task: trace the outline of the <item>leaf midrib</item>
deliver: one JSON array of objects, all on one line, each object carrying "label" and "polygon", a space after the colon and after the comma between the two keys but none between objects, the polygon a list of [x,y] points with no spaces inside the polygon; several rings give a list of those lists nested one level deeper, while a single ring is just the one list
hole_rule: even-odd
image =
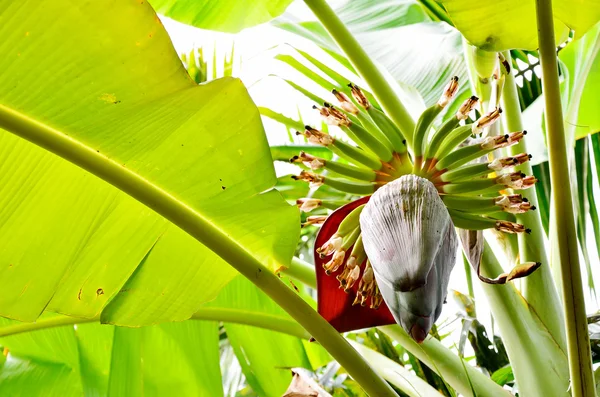
[{"label": "leaf midrib", "polygon": [[0,127],[70,162],[100,178],[154,211],[182,229],[249,278],[259,269],[266,272],[270,271],[236,241],[232,240],[227,233],[196,210],[139,174],[70,136],[56,129],[5,105],[0,105]]}]

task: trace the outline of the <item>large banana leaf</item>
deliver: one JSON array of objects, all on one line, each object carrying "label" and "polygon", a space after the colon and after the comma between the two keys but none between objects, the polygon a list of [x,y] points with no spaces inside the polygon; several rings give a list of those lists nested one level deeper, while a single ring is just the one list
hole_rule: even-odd
[{"label": "large banana leaf", "polygon": [[[176,390],[180,396],[222,396],[222,389],[219,365],[218,327],[216,322],[187,321],[141,328],[125,328],[95,324],[84,324],[47,329],[1,338],[0,344],[9,350],[9,357],[0,371],[0,387],[2,395],[13,396],[124,396],[165,396]],[[10,323],[3,319],[3,324]]]},{"label": "large banana leaf", "polygon": [[283,13],[292,0],[221,0],[217,1],[213,0],[151,0],[150,2],[157,12],[182,22],[201,28],[234,33],[246,28],[268,21]]},{"label": "large banana leaf", "polygon": [[[205,220],[229,237],[232,243],[239,244],[273,270],[289,262],[297,239],[298,210],[285,204],[278,193],[272,190],[276,180],[258,112],[240,81],[229,78],[198,86],[188,76],[152,8],[144,1],[78,1],[59,0],[50,2],[1,0],[0,9],[2,18],[0,56],[0,124],[13,132],[36,131],[55,152],[60,152],[58,141],[75,143],[83,159],[97,161],[100,169],[119,166],[199,213]],[[34,320],[45,308],[88,319],[101,313],[104,322],[131,325],[142,325],[189,318],[203,302],[211,299],[236,273],[210,250],[141,204],[105,182],[41,148],[5,132],[0,132],[0,276],[4,283],[0,299],[0,315],[27,321]]]},{"label": "large banana leaf", "polygon": [[[454,0],[441,0],[451,20],[471,44],[489,51],[500,51],[517,48],[534,50],[538,48],[535,6],[535,1],[505,0],[491,1]],[[555,33],[559,42],[566,39],[570,29],[574,30],[577,37],[581,36],[600,20],[600,5],[597,1],[579,0],[554,0],[553,5]]]},{"label": "large banana leaf", "polygon": [[[442,88],[452,76],[457,75],[463,81],[467,81],[467,73],[462,50],[462,43],[460,33],[447,24],[440,22],[433,22],[422,7],[416,1],[390,0],[379,2],[371,2],[364,0],[356,0],[336,8],[336,13],[352,32],[370,56],[385,68],[395,80],[404,85],[416,88],[428,106],[436,102]],[[331,53],[341,52],[319,22],[306,21],[284,22],[283,18],[293,19],[293,14],[284,14],[282,21],[276,20],[276,26],[291,31],[315,42]],[[465,92],[469,85],[465,84],[461,87],[461,94]]]}]

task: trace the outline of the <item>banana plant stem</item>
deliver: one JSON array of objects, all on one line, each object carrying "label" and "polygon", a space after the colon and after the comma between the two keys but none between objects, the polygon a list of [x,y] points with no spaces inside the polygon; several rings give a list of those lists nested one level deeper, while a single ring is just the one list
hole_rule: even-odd
[{"label": "banana plant stem", "polygon": [[[541,262],[543,266],[531,275],[523,279],[522,283],[523,287],[522,292],[529,305],[531,305],[564,351],[566,347],[564,328],[564,319],[561,311],[556,309],[562,306],[552,275],[552,271],[546,253],[543,229],[540,211],[529,211],[523,214],[516,214],[517,222],[525,225],[532,230],[532,234],[522,233],[518,235],[519,256],[521,262]],[[517,88],[513,73],[507,73],[502,95],[502,104],[505,132],[508,133],[525,129],[522,122],[520,106]],[[510,148],[510,154],[515,155],[521,153],[527,153],[526,138]],[[539,207],[535,187],[528,190],[527,197],[534,206]],[[530,162],[526,162],[515,169],[531,176],[533,172]],[[508,64],[512,66],[511,52],[506,50],[503,54]]]},{"label": "banana plant stem", "polygon": [[397,396],[393,390],[348,343],[345,339],[295,292],[287,286],[258,260],[236,242],[230,239],[224,231],[197,211],[140,175],[84,144],[49,126],[32,119],[13,109],[0,105],[0,127],[49,151],[101,178],[158,213],[176,225],[217,254],[262,290],[287,312],[319,342],[348,372],[365,390],[369,394],[375,396]]},{"label": "banana plant stem", "polygon": [[412,139],[415,123],[410,114],[386,80],[383,74],[377,67],[366,52],[331,8],[325,0],[304,0],[305,2],[346,55],[358,73],[369,86],[375,97],[386,113],[401,131],[409,147],[412,145]]},{"label": "banana plant stem", "polygon": [[[307,339],[311,337],[299,324],[292,320],[273,315],[228,308],[207,307],[201,309],[192,315],[191,320],[200,320],[226,322],[253,326],[278,332],[294,336],[303,339]],[[100,317],[90,318],[80,318],[58,315],[58,316],[42,319],[35,322],[27,323],[21,323],[0,327],[0,337],[5,337],[33,331],[69,325],[92,323],[100,323]]]},{"label": "banana plant stem", "polygon": [[552,0],[536,0],[536,4],[540,60],[542,71],[542,84],[544,95],[550,174],[552,186],[561,188],[552,188],[552,204],[555,224],[558,258],[561,271],[561,279],[565,317],[567,344],[571,385],[571,393],[573,397],[595,396],[595,391],[589,338],[577,243],[568,165],[559,83],[552,5]]},{"label": "banana plant stem", "polygon": [[471,266],[467,257],[463,254],[462,256],[466,279],[468,289],[468,293],[471,298],[474,298],[474,291],[472,277],[472,271]]}]

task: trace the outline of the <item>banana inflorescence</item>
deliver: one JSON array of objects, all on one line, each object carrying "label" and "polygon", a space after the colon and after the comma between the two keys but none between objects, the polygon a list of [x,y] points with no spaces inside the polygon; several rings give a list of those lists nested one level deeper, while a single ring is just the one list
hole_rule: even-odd
[{"label": "banana inflorescence", "polygon": [[[309,126],[298,132],[311,143],[329,148],[336,160],[320,158],[303,151],[289,160],[306,168],[295,179],[305,181],[316,187],[323,185],[354,196],[372,196],[370,200],[379,202],[377,209],[368,203],[356,206],[351,211],[335,211],[325,222],[340,222],[337,226],[326,228],[330,234],[316,249],[317,259],[327,275],[335,275],[341,289],[355,295],[352,304],[378,309],[383,299],[393,311],[394,318],[419,342],[430,328],[423,326],[424,322],[431,325],[441,309],[434,305],[431,310],[417,314],[409,307],[421,298],[434,296],[437,301],[445,299],[446,290],[432,295],[419,291],[435,271],[437,279],[448,273],[446,268],[435,267],[440,249],[453,258],[452,247],[431,243],[427,254],[418,239],[425,241],[434,232],[436,220],[443,223],[448,219],[454,227],[470,230],[494,229],[507,233],[531,233],[528,228],[511,220],[513,215],[536,209],[518,191],[535,185],[535,178],[511,169],[530,160],[531,156],[526,153],[506,157],[498,156],[499,150],[518,143],[526,135],[526,131],[516,131],[505,135],[487,136],[484,131],[500,118],[502,110],[497,107],[469,123],[469,117],[478,103],[478,98],[473,96],[464,101],[456,112],[438,125],[436,121],[458,91],[458,77],[452,77],[437,103],[424,110],[417,122],[408,146],[400,130],[388,116],[369,100],[364,91],[354,84],[332,92],[339,104],[324,103],[316,108],[327,124],[340,128],[348,139],[344,140]],[[409,264],[381,265],[386,257],[385,246],[380,245],[380,235],[393,230],[395,241],[388,244],[405,244],[399,257],[411,258]],[[410,197],[416,193],[407,191],[406,195],[396,197],[399,190],[409,186],[424,186],[421,190],[436,193],[428,201],[438,203],[437,218],[424,222],[428,204]],[[296,201],[301,210],[307,212],[320,207],[335,209],[339,204],[332,200],[307,199]],[[480,278],[491,283],[498,283],[529,274],[540,265],[523,264],[514,271],[495,279]],[[370,219],[379,218],[383,225],[369,225],[369,237],[364,234],[367,221],[360,216],[366,206]],[[436,232],[444,234],[433,238],[453,241],[454,231],[446,233],[446,226],[439,226]],[[411,274],[403,273],[400,278],[391,266],[407,266]],[[412,318],[403,317],[401,322],[395,311],[408,311]],[[395,197],[386,210],[383,190],[387,197]],[[419,211],[411,206],[411,202],[419,202]],[[396,228],[398,222],[404,222],[404,230]],[[381,293],[383,279],[387,293]],[[343,219],[332,216],[344,212]],[[421,225],[413,230],[410,222]],[[416,239],[401,233],[419,235]],[[435,282],[445,286],[448,280]],[[308,224],[321,224],[314,220]]]}]

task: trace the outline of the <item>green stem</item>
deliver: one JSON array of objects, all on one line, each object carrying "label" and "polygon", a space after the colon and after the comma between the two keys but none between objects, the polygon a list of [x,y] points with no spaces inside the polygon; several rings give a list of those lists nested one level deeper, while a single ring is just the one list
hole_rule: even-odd
[{"label": "green stem", "polygon": [[415,126],[415,122],[396,94],[386,80],[385,77],[358,42],[352,35],[348,29],[338,17],[325,0],[304,0],[307,5],[313,12],[346,55],[359,74],[368,85],[377,100],[387,114],[400,129],[409,146],[412,144],[412,136]]},{"label": "green stem", "polygon": [[[398,325],[387,326],[378,328],[397,342],[440,376],[452,387],[459,393],[464,396],[491,397],[508,397],[513,395],[494,382],[469,364],[463,365],[462,359],[454,353],[442,345],[440,341],[432,337],[428,337],[422,344],[418,344]],[[471,385],[477,395],[473,395]]]},{"label": "green stem", "polygon": [[10,108],[0,105],[0,127],[47,150],[84,169],[114,186],[155,211],[176,225],[217,254],[267,294],[307,330],[348,372],[370,395],[395,396],[394,392],[386,382],[378,376],[362,358],[334,328],[315,311],[296,293],[279,280],[276,276],[253,256],[208,219],[188,205],[139,175],[91,148],[59,131],[26,116]]},{"label": "green stem", "polygon": [[554,30],[554,25],[551,0],[536,0],[539,48],[545,106],[545,118],[547,133],[550,172],[552,187],[552,197],[558,257],[562,278],[561,282],[565,315],[567,345],[571,383],[571,393],[573,397],[593,396],[595,392],[590,346],[578,252],[566,147],[564,125],[561,102]]},{"label": "green stem", "polygon": [[[516,215],[517,222],[524,225],[532,230],[531,234],[522,233],[518,235],[520,262],[542,262],[542,267],[532,274],[522,280],[523,294],[525,298],[543,320],[550,332],[564,351],[566,344],[563,327],[564,321],[561,311],[555,309],[561,308],[561,302],[552,275],[552,271],[546,254],[543,228],[541,219],[540,211],[529,211],[523,214]],[[523,126],[516,82],[512,73],[507,73],[502,95],[504,124],[506,133],[524,130]],[[527,153],[526,139],[522,139],[520,142],[510,148],[510,154],[515,155],[521,153]],[[539,208],[535,185],[527,193],[527,197],[532,204]],[[526,162],[515,169],[529,175],[533,174],[531,163]],[[513,64],[509,50],[502,53],[509,64]]]},{"label": "green stem", "polygon": [[424,380],[401,365],[380,353],[352,340],[348,340],[354,348],[373,365],[377,372],[389,382],[404,392],[409,397],[440,397],[443,395]]},{"label": "green stem", "polygon": [[470,263],[466,256],[465,257],[464,252],[462,256],[463,260],[464,270],[465,272],[468,290],[468,293],[471,298],[474,298],[474,291],[472,277],[472,271]]},{"label": "green stem", "polygon": [[314,266],[309,263],[302,260],[297,257],[293,257],[291,264],[287,269],[283,270],[284,274],[296,280],[301,282],[310,287],[316,290],[316,278]]},{"label": "green stem", "polygon": [[[196,320],[219,321],[253,326],[287,334],[303,339],[309,339],[310,335],[295,321],[274,315],[256,312],[226,308],[212,307],[207,307],[200,310],[193,314],[191,319]],[[87,319],[65,316],[57,316],[49,318],[43,319],[30,323],[20,323],[7,326],[0,328],[0,337],[6,337],[22,333],[68,325],[91,323],[97,323],[100,321],[99,317]]]},{"label": "green stem", "polygon": [[288,127],[294,129],[298,131],[304,131],[304,125],[299,121],[294,120],[272,110],[268,108],[264,107],[258,107],[260,114],[264,116],[279,122]]}]

